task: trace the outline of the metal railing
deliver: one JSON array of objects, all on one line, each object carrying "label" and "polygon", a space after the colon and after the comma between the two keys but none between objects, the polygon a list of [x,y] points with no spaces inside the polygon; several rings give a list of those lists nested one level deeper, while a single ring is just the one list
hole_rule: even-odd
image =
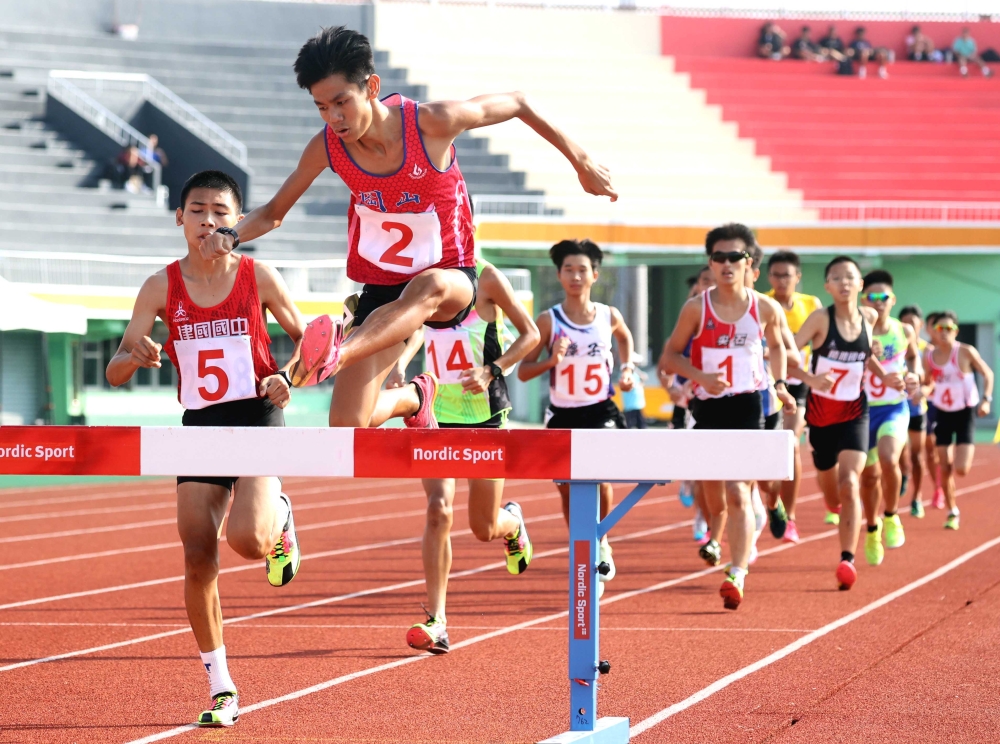
[{"label": "metal railing", "polygon": [[76,87],[85,97],[90,92],[99,97],[108,93],[118,96],[125,96],[126,105],[132,106],[143,101],[148,101],[160,109],[214,149],[245,170],[247,169],[247,148],[244,144],[152,77],[145,74],[63,70],[54,70],[50,72],[50,88],[53,80],[60,81],[65,85]]}]

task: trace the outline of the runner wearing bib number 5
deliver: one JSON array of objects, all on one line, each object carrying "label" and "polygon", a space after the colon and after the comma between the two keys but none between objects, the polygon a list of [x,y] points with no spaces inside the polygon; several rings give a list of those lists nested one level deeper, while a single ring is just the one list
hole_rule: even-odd
[{"label": "runner wearing bib number 5", "polygon": [[[519,380],[528,381],[548,372],[550,405],[546,413],[546,427],[556,429],[626,429],[623,415],[612,399],[615,391],[611,381],[613,364],[611,345],[613,337],[617,343],[621,365],[619,383],[623,391],[631,390],[635,366],[631,361],[634,348],[632,335],[621,314],[616,308],[590,301],[592,288],[598,277],[604,253],[594,242],[585,240],[562,240],[548,251],[565,294],[563,303],[540,314],[536,320],[541,340],[526,356],[518,370]],[[598,596],[603,594],[604,584],[615,577],[615,567],[610,546],[605,535],[600,544],[598,560],[609,564],[611,572],[599,575]],[[600,488],[600,514],[602,519],[612,510],[614,494],[611,483],[601,483]],[[569,484],[558,484],[565,519],[569,520]],[[544,350],[549,355],[543,362],[539,360]]]},{"label": "runner wearing bib number 5", "polygon": [[[451,327],[465,319],[474,305],[476,294],[474,229],[469,195],[455,156],[454,140],[465,131],[519,119],[565,155],[587,193],[617,199],[607,169],[593,162],[583,149],[534,110],[521,92],[483,95],[467,101],[442,101],[418,104],[395,93],[380,101],[382,91],[370,43],[364,35],[342,26],[324,29],[301,48],[294,65],[298,86],[308,90],[326,126],[308,143],[295,170],[267,203],[251,211],[238,228],[238,239],[246,243],[278,227],[288,211],[328,166],[349,188],[347,277],[365,285],[354,318],[354,332],[348,336],[341,320],[323,316],[309,325],[300,363],[292,371],[293,382],[300,387],[338,374],[328,418],[331,426],[374,427],[391,416],[405,416],[413,426],[434,425],[430,414],[437,386],[430,374],[401,389],[382,391],[382,384],[401,355],[406,341],[423,325]],[[232,236],[211,236],[200,247],[206,257],[224,255],[236,245]]]},{"label": "runner wearing bib number 5", "polygon": [[[198,248],[207,236],[238,224],[243,198],[238,184],[223,172],[207,171],[193,175],[183,187],[176,219],[187,241],[188,255],[148,278],[138,293],[131,319],[118,350],[109,363],[105,376],[114,387],[128,383],[138,368],[161,368],[163,351],[178,369],[180,401],[185,409],[182,421],[185,426],[284,426],[283,411],[290,398],[287,370],[296,359],[305,325],[278,272],[263,264],[233,253],[207,261]],[[226,526],[227,544],[242,557],[251,560],[265,559],[268,582],[277,587],[289,583],[297,572],[301,558],[290,503],[277,477],[179,477],[177,487],[177,520],[185,558],[185,605],[208,677],[212,705],[196,721],[201,726],[232,726],[238,718],[237,689],[228,671],[218,588],[219,554],[218,543],[231,495],[232,505]],[[265,311],[269,311],[296,344],[292,358],[280,371],[270,353]],[[163,347],[150,338],[157,316],[167,325],[168,337]]]},{"label": "runner wearing bib number 5", "polygon": [[[767,340],[776,395],[790,415],[796,411],[796,401],[786,390],[786,349],[781,332],[783,318],[781,309],[773,300],[745,286],[747,270],[751,262],[750,250],[756,245],[752,231],[744,225],[728,224],[710,231],[706,238],[706,250],[716,287],[686,301],[660,361],[664,372],[682,375],[693,381],[695,395],[689,407],[697,429],[764,429],[761,393],[770,386],[765,368],[763,341]],[[751,502],[751,483],[747,481],[706,481],[701,485],[709,514],[712,539],[700,548],[699,555],[712,566],[721,562],[721,534],[727,523],[732,562],[720,590],[726,609],[736,610],[742,601],[755,529],[755,520]],[[693,342],[689,360],[684,353],[689,342]]]}]

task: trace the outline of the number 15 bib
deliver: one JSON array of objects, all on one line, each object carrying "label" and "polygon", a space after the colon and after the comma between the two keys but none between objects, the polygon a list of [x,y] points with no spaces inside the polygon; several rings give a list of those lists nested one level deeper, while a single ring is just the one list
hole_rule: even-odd
[{"label": "number 15 bib", "polygon": [[406,274],[415,274],[442,261],[443,252],[440,221],[436,212],[398,213],[383,213],[358,204],[354,207],[360,221],[358,251],[361,257],[384,270]]},{"label": "number 15 bib", "polygon": [[181,380],[180,401],[185,409],[196,410],[220,403],[256,397],[254,369],[249,335],[174,341],[174,345]]}]

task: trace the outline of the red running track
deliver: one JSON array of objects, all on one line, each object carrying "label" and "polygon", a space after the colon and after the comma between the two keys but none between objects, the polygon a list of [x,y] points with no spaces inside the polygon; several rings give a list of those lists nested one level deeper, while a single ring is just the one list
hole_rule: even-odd
[{"label": "red running track", "polygon": [[[293,497],[306,560],[296,581],[279,591],[266,584],[261,565],[245,563],[223,547],[221,584],[231,671],[241,689],[243,716],[233,731],[183,729],[206,704],[206,684],[182,606],[181,555],[175,532],[171,481],[0,492],[0,538],[8,543],[0,569],[0,742],[130,742],[165,733],[168,741],[531,742],[567,729],[565,530],[552,484],[510,481],[508,494],[524,504],[536,545],[536,561],[525,575],[511,578],[503,568],[501,544],[481,545],[467,532],[463,492],[458,499],[449,616],[454,651],[444,658],[415,654],[404,643],[405,629],[421,617],[423,590],[419,551],[424,495],[416,482],[287,480],[286,489]],[[958,533],[942,530],[943,512],[930,510],[923,521],[903,516],[908,542],[874,569],[859,561],[859,582],[851,592],[835,592],[833,572],[840,548],[823,520],[814,478],[807,478],[798,519],[804,542],[791,547],[762,536],[762,555],[748,578],[746,601],[737,613],[723,611],[717,592],[722,573],[700,564],[690,535],[690,511],[679,507],[673,486],[652,491],[612,533],[618,572],[602,603],[602,654],[614,667],[601,686],[600,713],[631,716],[636,742],[855,742],[995,741],[1000,603],[1000,517],[993,503],[1000,484],[1000,452],[983,447],[970,476],[960,483],[963,526]]]}]

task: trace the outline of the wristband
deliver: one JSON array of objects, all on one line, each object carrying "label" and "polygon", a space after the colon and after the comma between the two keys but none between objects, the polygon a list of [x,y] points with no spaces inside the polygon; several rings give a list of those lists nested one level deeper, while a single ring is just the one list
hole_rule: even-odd
[{"label": "wristband", "polygon": [[633,371],[634,371],[635,367],[636,366],[632,363],[623,363],[620,367],[620,371],[624,371],[627,369]]},{"label": "wristband", "polygon": [[983,400],[988,403],[992,403],[993,401],[993,396],[991,395],[983,395]]},{"label": "wristband", "polygon": [[279,369],[276,373],[276,375],[282,377],[290,388],[292,387],[292,382],[289,373],[283,369]]},{"label": "wristband", "polygon": [[787,381],[784,379],[779,379],[774,381],[774,386],[776,386],[780,384],[786,386],[787,388]]},{"label": "wristband", "polygon": [[233,242],[233,247],[234,251],[240,244],[240,239],[238,233],[233,228],[227,227],[219,227],[214,231],[217,233],[228,235],[232,238]]}]

